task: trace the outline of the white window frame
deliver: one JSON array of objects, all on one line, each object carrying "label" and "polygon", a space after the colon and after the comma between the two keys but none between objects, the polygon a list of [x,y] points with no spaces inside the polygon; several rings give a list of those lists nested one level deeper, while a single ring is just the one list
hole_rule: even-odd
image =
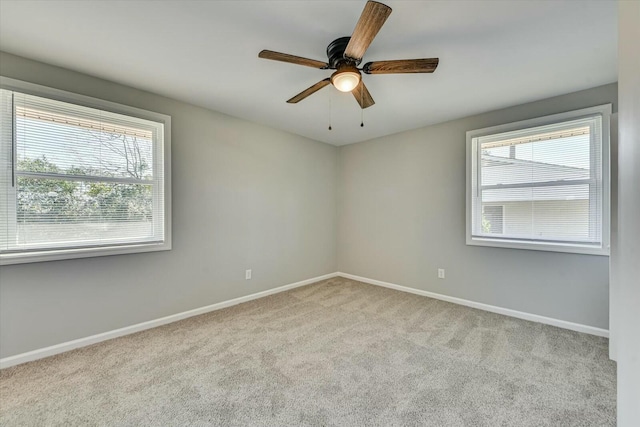
[{"label": "white window frame", "polygon": [[[500,125],[466,132],[466,241],[467,245],[571,253],[608,256],[610,241],[610,118],[612,111],[611,103],[597,106]],[[479,179],[478,150],[477,138],[490,135],[565,122],[582,118],[592,117],[599,114],[602,118],[601,155],[602,190],[601,233],[601,245],[596,245],[528,240],[506,239],[498,237],[477,236],[473,235],[474,206],[480,206],[478,194],[474,194],[474,179]]]},{"label": "white window frame", "polygon": [[[93,257],[171,250],[171,125],[171,117],[166,115],[70,92],[0,76],[0,88],[8,90],[107,111],[115,113],[148,120],[162,124],[163,130],[163,153],[162,151],[164,186],[164,239],[160,242],[142,242],[138,244],[121,244],[72,248],[33,250],[0,254],[0,265],[5,265]],[[158,198],[154,196],[154,203],[157,203]]]}]

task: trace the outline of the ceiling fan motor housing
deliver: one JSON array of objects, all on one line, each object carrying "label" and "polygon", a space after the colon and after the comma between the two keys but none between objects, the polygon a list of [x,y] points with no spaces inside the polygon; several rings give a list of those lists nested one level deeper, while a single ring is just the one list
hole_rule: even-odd
[{"label": "ceiling fan motor housing", "polygon": [[352,63],[356,66],[360,61],[352,61],[344,57],[344,53],[347,46],[351,38],[352,37],[346,36],[345,37],[341,37],[333,41],[328,45],[327,50],[327,55],[329,64],[331,69],[337,69],[341,63]]}]

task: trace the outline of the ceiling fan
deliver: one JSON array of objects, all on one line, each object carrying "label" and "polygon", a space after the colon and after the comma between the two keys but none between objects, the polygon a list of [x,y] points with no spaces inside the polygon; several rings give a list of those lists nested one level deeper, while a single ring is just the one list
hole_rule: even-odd
[{"label": "ceiling fan", "polygon": [[321,69],[329,69],[336,70],[331,76],[320,81],[286,101],[290,103],[297,103],[326,86],[331,84],[342,92],[351,92],[356,100],[363,109],[374,105],[374,101],[362,80],[361,71],[367,74],[429,73],[434,72],[439,62],[438,58],[378,61],[366,63],[362,68],[358,68],[367,49],[393,10],[385,4],[370,0],[366,4],[353,32],[350,37],[340,37],[329,44],[327,48],[328,62],[324,62],[269,50],[263,50],[257,55],[261,58],[291,63]]}]

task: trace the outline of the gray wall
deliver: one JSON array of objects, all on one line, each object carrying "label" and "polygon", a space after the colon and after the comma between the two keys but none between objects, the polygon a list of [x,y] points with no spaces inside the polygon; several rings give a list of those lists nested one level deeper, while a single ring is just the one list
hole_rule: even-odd
[{"label": "gray wall", "polygon": [[[5,357],[242,296],[336,271],[335,247],[336,221],[337,148],[332,146],[84,75],[2,53],[0,57],[1,75],[172,115],[173,251],[5,266],[0,270],[0,357]],[[244,271],[253,269],[253,280],[244,281]]]},{"label": "gray wall", "polygon": [[[172,115],[173,251],[6,266],[0,269],[0,357],[5,357],[242,296],[332,272],[339,271],[606,329],[608,324],[608,257],[465,246],[465,131],[610,102],[616,111],[617,92],[615,84],[338,148],[141,91],[0,52],[0,75],[23,80]],[[447,279],[436,280],[436,268],[446,268]],[[244,269],[253,269],[253,280],[244,281]]]},{"label": "gray wall", "polygon": [[[341,147],[338,201],[338,271],[419,289],[606,329],[608,325],[608,257],[471,246],[465,244],[465,199],[466,131],[607,103],[617,110],[617,85],[611,84],[605,86],[410,131],[356,144]],[[437,267],[446,269],[446,280],[437,280]]]}]

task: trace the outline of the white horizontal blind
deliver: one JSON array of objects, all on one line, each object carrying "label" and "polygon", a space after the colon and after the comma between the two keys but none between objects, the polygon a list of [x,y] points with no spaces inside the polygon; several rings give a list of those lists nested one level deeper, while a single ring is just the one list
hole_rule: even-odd
[{"label": "white horizontal blind", "polygon": [[13,105],[13,92],[0,89],[0,219],[0,250],[6,249],[9,241],[15,236],[15,231],[14,224],[8,218],[15,218],[15,191],[13,180],[12,158],[14,153],[13,144],[13,117],[12,113]]},{"label": "white horizontal blind", "polygon": [[593,116],[525,129],[474,138],[473,143],[476,167],[472,185],[472,235],[479,238],[583,245],[600,247],[602,243],[603,198],[602,159],[602,116]]},{"label": "white horizontal blind", "polygon": [[7,183],[5,177],[1,184],[3,206],[2,225],[5,231],[0,236],[0,250],[5,253],[162,242],[164,238],[163,143],[163,124],[143,119],[17,92],[2,90],[2,137],[0,162],[11,171],[13,183]]}]

